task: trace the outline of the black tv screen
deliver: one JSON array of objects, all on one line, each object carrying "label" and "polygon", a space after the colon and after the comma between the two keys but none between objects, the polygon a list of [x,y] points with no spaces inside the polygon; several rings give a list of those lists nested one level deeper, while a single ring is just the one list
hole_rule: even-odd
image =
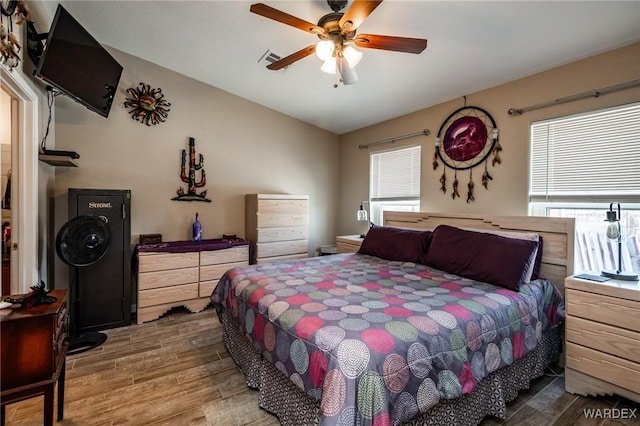
[{"label": "black tv screen", "polygon": [[108,116],[123,68],[98,41],[92,36],[59,4],[50,29],[44,51],[39,61],[35,72],[36,76],[68,96],[95,112],[105,117]]}]

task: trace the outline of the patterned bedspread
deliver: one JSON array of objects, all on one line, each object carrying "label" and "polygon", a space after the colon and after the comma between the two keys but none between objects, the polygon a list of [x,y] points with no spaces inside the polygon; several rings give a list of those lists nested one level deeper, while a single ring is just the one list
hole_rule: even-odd
[{"label": "patterned bedspread", "polygon": [[258,351],[311,397],[320,400],[323,425],[379,425],[400,424],[431,408],[442,398],[451,399],[473,392],[478,382],[495,370],[512,363],[536,347],[544,330],[557,324],[564,316],[564,303],[558,291],[547,280],[536,280],[522,287],[519,292],[472,281],[418,264],[389,261],[360,254],[342,254],[236,268],[228,271],[213,291],[212,300],[230,310]]}]

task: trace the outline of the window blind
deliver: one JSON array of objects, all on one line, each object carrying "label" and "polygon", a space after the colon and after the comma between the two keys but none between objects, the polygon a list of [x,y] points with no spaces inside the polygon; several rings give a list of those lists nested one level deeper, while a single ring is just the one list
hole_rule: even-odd
[{"label": "window blind", "polygon": [[532,123],[531,128],[530,201],[557,201],[588,200],[637,199],[640,194],[640,103],[638,103],[579,115]]},{"label": "window blind", "polygon": [[421,146],[413,147],[375,153],[371,153],[370,190],[371,201],[414,200],[420,200],[420,176]]}]

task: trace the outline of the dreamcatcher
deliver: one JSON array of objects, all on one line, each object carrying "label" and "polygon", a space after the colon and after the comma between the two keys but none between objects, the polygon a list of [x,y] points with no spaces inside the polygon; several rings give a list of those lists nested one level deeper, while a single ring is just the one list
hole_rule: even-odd
[{"label": "dreamcatcher", "polygon": [[[16,25],[21,25],[25,22],[31,22],[31,15],[24,1],[2,0],[0,3],[0,63],[6,65],[10,71],[17,66],[21,60],[19,53],[22,47],[13,31],[14,17]],[[7,25],[5,25],[5,16],[6,18]]]},{"label": "dreamcatcher", "polygon": [[439,129],[435,144],[435,150],[433,160],[433,170],[437,169],[439,165],[438,158],[444,165],[444,171],[439,180],[441,185],[440,189],[443,193],[447,194],[447,177],[446,173],[447,167],[454,170],[454,176],[451,195],[454,200],[460,197],[457,171],[469,170],[469,178],[467,196],[467,203],[475,200],[474,193],[473,168],[484,162],[484,171],[481,178],[482,185],[487,189],[489,183],[493,178],[488,170],[488,164],[491,156],[491,165],[501,164],[500,152],[502,148],[498,140],[498,129],[494,120],[488,112],[481,108],[471,106],[467,107],[465,101],[465,106],[455,111],[447,117]]}]

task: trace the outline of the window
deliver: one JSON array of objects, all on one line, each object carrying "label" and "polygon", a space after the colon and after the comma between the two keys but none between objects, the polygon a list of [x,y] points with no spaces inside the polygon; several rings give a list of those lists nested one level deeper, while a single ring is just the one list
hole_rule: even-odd
[{"label": "window", "polygon": [[420,206],[420,183],[421,149],[420,145],[412,147],[374,153],[371,154],[370,180],[370,211],[371,221],[378,225],[382,225],[384,211],[418,211]]},{"label": "window", "polygon": [[529,190],[530,214],[576,218],[575,272],[617,268],[618,251],[617,242],[608,240],[605,235],[605,213],[611,202],[619,202],[622,207],[621,223],[624,239],[622,254],[623,270],[639,272],[640,268],[638,253],[640,249],[640,102],[588,113],[537,122],[531,124],[531,157]]}]

